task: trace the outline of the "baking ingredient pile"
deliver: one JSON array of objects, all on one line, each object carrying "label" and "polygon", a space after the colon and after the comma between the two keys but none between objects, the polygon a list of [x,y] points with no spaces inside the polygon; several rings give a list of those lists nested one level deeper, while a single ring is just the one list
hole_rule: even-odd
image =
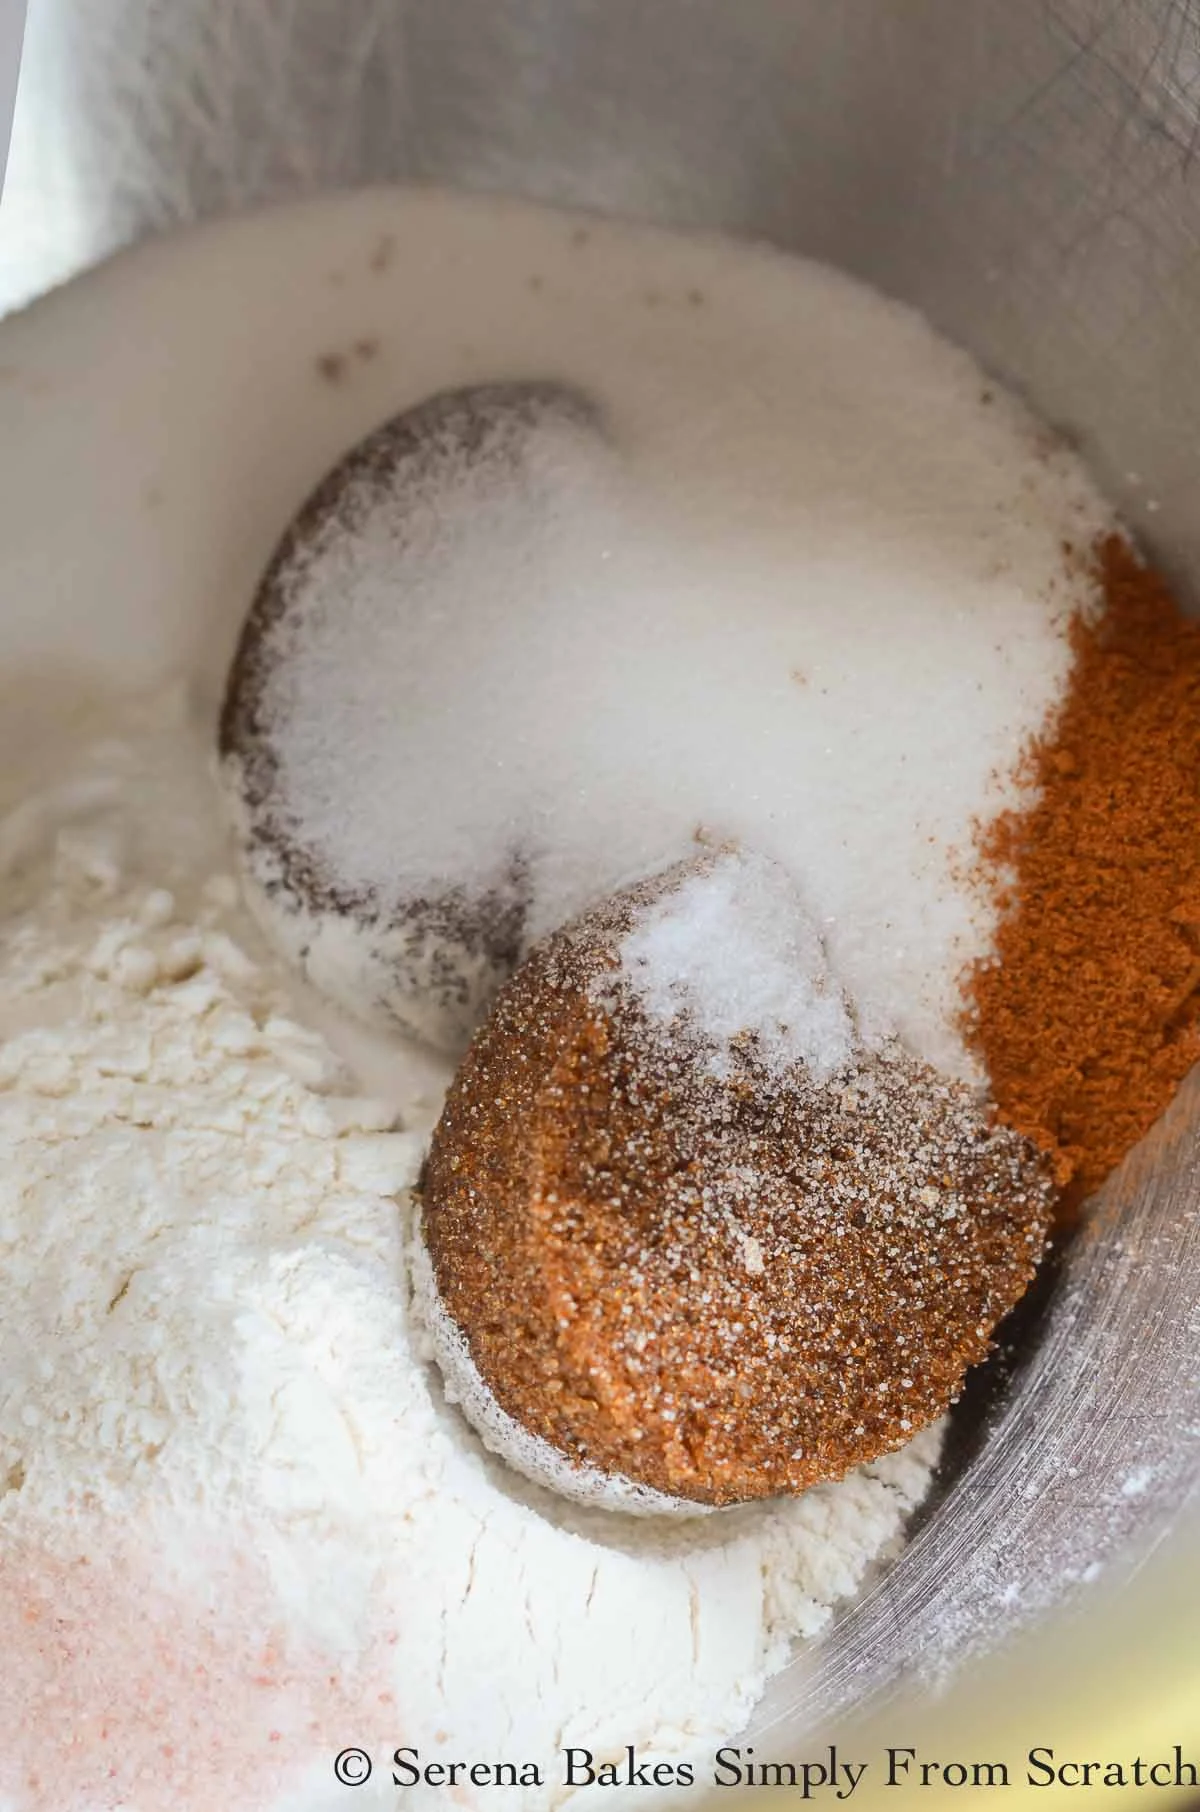
[{"label": "baking ingredient pile", "polygon": [[[921,1498],[938,1445],[937,1431],[836,1485],[688,1530],[628,1525],[532,1490],[485,1456],[446,1404],[411,1319],[403,1256],[416,1148],[382,1105],[355,1097],[323,1041],[296,1024],[272,974],[248,952],[232,879],[206,870],[201,757],[169,703],[106,734],[4,821],[6,942],[0,974],[0,1242],[0,1639],[7,1661],[0,1680],[0,1802],[38,1809],[172,1806],[327,1807],[329,1759],[347,1738],[395,1746],[401,1727],[475,1755],[544,1753],[560,1741],[685,1753],[736,1731],[795,1636],[816,1632]],[[47,1766],[46,1695],[72,1745]],[[167,890],[162,879],[181,818],[189,830]]]},{"label": "baking ingredient pile", "polygon": [[[937,1461],[937,1428],[834,1485],[674,1523],[565,1504],[493,1459],[449,1402],[411,1298],[412,1184],[435,1100],[342,1069],[343,1030],[265,949],[232,877],[209,765],[214,699],[211,663],[306,486],[390,410],[495,373],[562,372],[603,403],[612,438],[547,464],[536,541],[525,497],[458,490],[400,542],[382,515],[313,551],[282,722],[290,777],[315,784],[314,841],[358,892],[396,900],[441,873],[486,885],[521,846],[530,938],[662,863],[731,841],[779,863],[799,885],[863,1042],[898,1041],[956,1085],[990,1088],[1002,1118],[1047,1152],[1069,1193],[1089,1190],[1161,1111],[1198,1049],[1200,638],[1126,546],[1080,461],[917,317],[832,272],[769,253],[433,193],[324,199],[134,252],[5,326],[4,659],[13,687],[1,703],[0,895],[0,1812],[330,1812],[330,1759],[349,1739],[386,1753],[411,1731],[427,1757],[543,1754],[565,1744],[679,1757],[737,1734],[772,1674],[899,1539]],[[647,920],[626,951],[653,1015],[702,1010],[719,1042],[777,986],[770,936],[750,973],[707,968],[703,895],[681,921]],[[144,701],[79,694],[61,672],[64,649],[162,684],[177,669],[208,690],[201,710],[169,690]],[[818,995],[795,1000],[835,1069],[845,1028]],[[493,1812],[539,1812],[556,1795],[491,1789]],[[329,354],[368,335],[374,354],[328,380]],[[344,755],[355,811],[320,791]],[[354,1795],[361,1812],[396,1803],[378,1778]],[[36,697],[21,664],[39,658],[55,671]],[[406,621],[390,609],[399,568],[414,606]],[[764,1256],[749,1235],[736,1254],[747,1277]],[[324,635],[352,576],[357,607]]]},{"label": "baking ingredient pile", "polygon": [[565,406],[486,403],[490,390],[427,397],[346,454],[288,524],[251,609],[231,678],[222,728],[223,769],[252,899],[276,946],[350,1011],[376,1017],[395,993],[393,1023],[458,1055],[487,998],[476,999],[466,1027],[430,1015],[435,976],[465,944],[464,985],[472,991],[481,946],[497,945],[506,965],[618,886],[688,856],[697,839],[735,842],[779,863],[803,889],[835,973],[854,1001],[864,1037],[898,1036],[917,1058],[978,1082],[957,1023],[960,967],[989,951],[994,912],[948,872],[947,851],[966,852],[979,811],[1004,804],[1019,750],[1059,699],[1069,660],[1066,623],[1092,599],[1091,574],[1062,555],[1065,536],[1087,542],[1112,521],[1081,463],[919,321],[809,269],[786,302],[804,350],[764,404],[733,385],[707,417],[675,416],[650,385],[650,408],[605,378],[593,419]]},{"label": "baking ingredient pile", "polygon": [[[421,1230],[445,1316],[433,1322],[439,1360],[486,1439],[531,1473],[548,1448],[578,1465],[577,1491],[638,1488],[705,1506],[797,1493],[896,1448],[955,1401],[966,1369],[986,1356],[991,1330],[1025,1290],[1042,1253],[1052,1200],[1047,1168],[1034,1146],[994,1121],[969,1085],[949,1080],[896,1046],[862,1046],[799,893],[771,863],[722,850],[620,891],[535,949],[504,990],[454,1076],[420,1182]],[[479,1374],[525,1439],[487,1416]],[[465,1332],[476,1377],[445,1334],[447,1320]]]}]

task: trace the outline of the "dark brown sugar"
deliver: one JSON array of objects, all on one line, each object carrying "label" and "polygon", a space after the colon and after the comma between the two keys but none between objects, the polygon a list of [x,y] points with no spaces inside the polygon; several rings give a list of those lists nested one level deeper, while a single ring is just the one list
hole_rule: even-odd
[{"label": "dark brown sugar", "polygon": [[659,881],[630,891],[538,946],[505,988],[457,1074],[433,1140],[421,1188],[424,1234],[442,1303],[465,1337],[474,1363],[505,1412],[568,1459],[673,1496],[713,1505],[802,1490],[901,1445],[954,1401],[967,1368],[986,1354],[992,1329],[1023,1292],[1042,1251],[1053,1195],[1045,1166],[1026,1139],[992,1125],[970,1092],[894,1049],[865,1056],[820,1086],[798,1065],[777,1077],[756,1058],[752,1039],[729,1053],[729,1074],[715,1075],[695,1028],[652,1024],[617,969],[617,946]]},{"label": "dark brown sugar", "polygon": [[1073,664],[1064,698],[1050,725],[1027,749],[1019,774],[1021,799],[981,835],[981,877],[1001,909],[995,951],[966,976],[967,1034],[982,1059],[1002,1118],[1050,1154],[1068,1206],[1089,1195],[1158,1118],[1200,1052],[1200,625],[1183,616],[1165,581],[1119,535],[1109,535],[1092,554],[1101,601],[1099,613],[1077,617],[1071,628]]}]

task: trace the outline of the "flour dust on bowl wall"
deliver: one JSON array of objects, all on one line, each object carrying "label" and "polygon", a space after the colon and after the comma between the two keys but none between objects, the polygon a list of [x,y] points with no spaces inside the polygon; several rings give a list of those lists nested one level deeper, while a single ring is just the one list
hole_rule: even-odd
[{"label": "flour dust on bowl wall", "polygon": [[[963,1387],[1051,1249],[1088,1221],[1092,1196],[1165,1111],[1196,1055],[1200,868],[1192,832],[1200,739],[1200,640],[1069,446],[914,313],[826,267],[739,244],[431,191],[379,190],[290,206],[145,245],[0,326],[4,685],[0,1113],[9,1160],[0,1183],[1,1803],[17,1812],[310,1808],[456,1803],[536,1808],[573,1803],[603,1766],[655,1768],[664,1804],[701,1785],[792,1660],[821,1669],[929,1497],[957,1487]],[[946,1616],[941,1659],[970,1648]]]}]

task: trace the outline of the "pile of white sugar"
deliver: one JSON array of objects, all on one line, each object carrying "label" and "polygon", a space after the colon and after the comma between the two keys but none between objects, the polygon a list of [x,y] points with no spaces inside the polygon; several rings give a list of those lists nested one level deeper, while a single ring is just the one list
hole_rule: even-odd
[{"label": "pile of white sugar", "polygon": [[[562,1745],[677,1756],[730,1738],[796,1637],[811,1636],[894,1538],[926,1487],[937,1435],[803,1499],[666,1526],[574,1509],[520,1481],[485,1453],[444,1398],[409,1309],[407,1195],[420,1148],[384,1105],[355,1096],[326,1044],[296,1021],[277,978],[255,957],[205,816],[203,758],[171,703],[117,725],[68,764],[56,753],[43,790],[19,802],[1,824],[3,947],[0,964],[0,1483],[1,1805],[27,1812],[97,1812],[97,1808],[327,1808],[332,1755],[350,1739],[386,1751],[410,1741],[428,1758],[544,1757],[551,1782]],[[47,1694],[76,1739],[60,1766],[45,1770]],[[557,1804],[561,1789],[488,1790],[489,1806]],[[387,1784],[361,1790],[356,1805],[392,1805]]]},{"label": "pile of white sugar", "polygon": [[[362,913],[361,977],[346,982],[348,914],[283,923],[278,935],[363,1012],[386,991],[379,946],[413,901],[525,898],[524,948],[628,880],[686,857],[702,839],[737,842],[781,863],[802,886],[867,1031],[899,1034],[917,1055],[958,1074],[969,1068],[956,1028],[958,973],[986,949],[991,920],[955,873],[985,798],[998,808],[1022,742],[1052,708],[1070,661],[1064,627],[1094,589],[1084,562],[1064,560],[1064,542],[1084,549],[1108,516],[1077,460],[920,320],[830,272],[809,268],[787,299],[797,350],[768,399],[731,390],[705,431],[671,399],[659,414],[600,388],[598,428],[553,415],[526,434],[519,462],[502,435],[410,463],[385,487],[369,459],[287,557],[263,632],[270,671],[256,704],[269,742],[275,819]],[[271,877],[268,911],[286,901]]]},{"label": "pile of white sugar", "polygon": [[680,885],[642,910],[618,949],[620,970],[650,1021],[668,1027],[685,1017],[711,1048],[710,1062],[718,1076],[730,1072],[729,1051],[734,1041],[752,1035],[757,1056],[773,1075],[802,1063],[815,1083],[823,1083],[849,1062],[856,1049],[855,1029],[845,998],[829,970],[822,939],[801,892],[780,866],[750,852],[727,850],[699,863]]}]

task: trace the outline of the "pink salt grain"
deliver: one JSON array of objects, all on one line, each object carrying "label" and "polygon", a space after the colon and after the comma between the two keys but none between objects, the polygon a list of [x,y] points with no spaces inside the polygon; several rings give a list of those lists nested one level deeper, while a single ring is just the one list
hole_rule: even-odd
[{"label": "pink salt grain", "polygon": [[6,1733],[0,1761],[0,1796],[18,1812],[147,1812],[169,1805],[174,1812],[262,1812],[344,1745],[361,1724],[358,1681],[336,1671],[338,1658],[280,1629],[282,1611],[264,1564],[252,1551],[214,1542],[190,1557],[188,1581],[173,1580],[165,1557],[110,1526],[90,1521],[69,1530],[73,1552],[65,1551],[62,1532],[43,1544],[35,1534],[6,1540],[0,1550],[0,1728]]}]

